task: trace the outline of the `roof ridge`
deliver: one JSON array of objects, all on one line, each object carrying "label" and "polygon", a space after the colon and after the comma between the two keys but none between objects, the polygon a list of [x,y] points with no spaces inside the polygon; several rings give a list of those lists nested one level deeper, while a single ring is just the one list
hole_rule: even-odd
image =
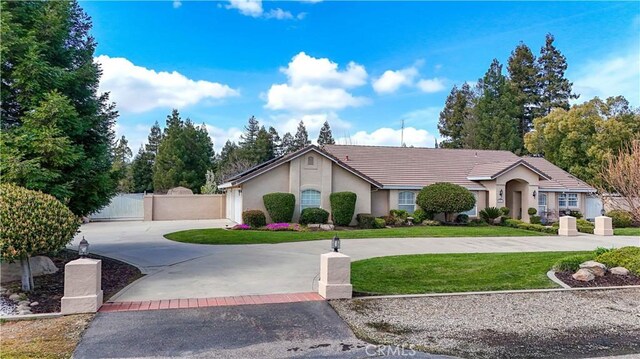
[{"label": "roof ridge", "polygon": [[432,150],[455,151],[470,151],[493,152],[500,152],[509,153],[515,156],[520,157],[510,151],[506,150],[483,149],[461,148],[437,148],[418,146],[413,146],[409,147],[405,146],[378,145],[360,145],[338,144],[329,144],[322,146],[349,147],[367,147],[382,148],[405,149],[413,149]]}]

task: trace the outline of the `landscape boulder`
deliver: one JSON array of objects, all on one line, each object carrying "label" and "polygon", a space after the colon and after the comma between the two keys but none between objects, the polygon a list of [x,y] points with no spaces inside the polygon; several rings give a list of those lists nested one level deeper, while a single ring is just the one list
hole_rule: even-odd
[{"label": "landscape boulder", "polygon": [[334,225],[330,224],[321,224],[320,227],[321,230],[326,231],[330,231],[335,229]]},{"label": "landscape boulder", "polygon": [[616,275],[626,276],[629,275],[629,270],[623,267],[615,267],[610,269],[611,274]]},{"label": "landscape boulder", "polygon": [[601,277],[605,275],[607,269],[605,265],[601,263],[594,261],[588,261],[581,264],[580,263],[580,268],[582,269],[586,269],[590,271],[596,276]]},{"label": "landscape boulder", "polygon": [[[34,277],[43,275],[56,273],[58,269],[50,258],[45,256],[36,256],[30,258],[30,263],[32,274]],[[2,263],[0,270],[1,273],[0,278],[0,282],[4,283],[19,280],[21,280],[21,266],[19,261],[12,263]]]},{"label": "landscape boulder", "polygon": [[572,276],[575,280],[587,282],[595,279],[594,275],[590,270],[582,268],[583,269],[580,269],[574,274]]},{"label": "landscape boulder", "polygon": [[193,195],[193,191],[191,189],[179,186],[180,187],[175,187],[170,189],[167,193],[167,195]]}]

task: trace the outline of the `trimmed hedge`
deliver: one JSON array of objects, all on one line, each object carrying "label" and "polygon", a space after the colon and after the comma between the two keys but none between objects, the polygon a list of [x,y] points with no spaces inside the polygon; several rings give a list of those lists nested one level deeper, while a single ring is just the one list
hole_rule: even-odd
[{"label": "trimmed hedge", "polygon": [[530,222],[533,224],[541,224],[541,217],[536,215],[531,215],[530,218]]},{"label": "trimmed hedge", "polygon": [[304,225],[311,224],[326,224],[329,218],[329,214],[326,210],[319,208],[304,208],[301,213],[299,222]]},{"label": "trimmed hedge", "polygon": [[335,192],[330,194],[330,201],[334,224],[341,226],[348,226],[351,222],[353,218],[357,199],[357,195],[352,192]]},{"label": "trimmed hedge", "polygon": [[375,217],[370,214],[366,213],[361,213],[356,216],[359,228],[366,229],[383,228],[386,223],[384,219],[379,219]]},{"label": "trimmed hedge", "polygon": [[374,219],[375,223],[375,228],[385,228],[386,224],[385,220],[381,218],[376,218]]},{"label": "trimmed hedge", "polygon": [[593,234],[594,232],[595,225],[592,223],[584,219],[577,219],[576,222],[577,229],[579,232]]},{"label": "trimmed hedge", "polygon": [[607,216],[612,218],[612,224],[614,228],[621,228],[630,227],[633,221],[630,213],[626,211],[622,210],[613,210],[606,213],[606,217]]},{"label": "trimmed hedge", "polygon": [[453,221],[453,214],[469,211],[474,208],[476,201],[474,195],[470,191],[463,187],[455,184],[440,182],[424,187],[418,194],[416,202],[421,208],[428,212],[445,214],[445,220],[449,222]]},{"label": "trimmed hedge", "polygon": [[271,193],[263,195],[263,202],[265,207],[271,218],[272,222],[279,223],[287,223],[292,222],[295,206],[295,198],[294,194],[277,192],[275,193]]},{"label": "trimmed hedge", "polygon": [[596,257],[596,261],[604,264],[610,268],[619,266],[624,267],[636,275],[640,275],[640,247],[628,246],[606,252]]},{"label": "trimmed hedge", "polygon": [[246,224],[253,228],[258,228],[266,226],[266,217],[264,213],[260,210],[247,210],[242,213],[242,217],[244,224]]},{"label": "trimmed hedge", "polygon": [[524,222],[520,220],[508,218],[505,219],[503,218],[502,224],[509,227],[535,231],[552,234],[558,234],[558,229],[553,227],[548,227],[538,224],[532,224]]}]

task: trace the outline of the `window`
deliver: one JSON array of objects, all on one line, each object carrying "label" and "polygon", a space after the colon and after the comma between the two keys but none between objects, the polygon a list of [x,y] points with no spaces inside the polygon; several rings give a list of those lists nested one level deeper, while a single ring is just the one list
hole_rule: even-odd
[{"label": "window", "polygon": [[538,215],[541,216],[545,216],[545,214],[547,211],[547,194],[541,193],[539,193],[538,200]]},{"label": "window", "polygon": [[406,210],[409,213],[413,213],[415,209],[415,193],[413,192],[403,191],[404,192],[399,192],[398,207],[398,209],[402,210]]},{"label": "window", "polygon": [[300,199],[301,206],[301,210],[308,208],[319,208],[321,203],[321,192],[314,190],[304,190],[301,194],[301,201]]},{"label": "window", "polygon": [[478,202],[477,194],[476,192],[472,192],[473,195],[475,199],[475,203],[474,208],[473,208],[470,210],[462,213],[472,217],[478,216],[477,215],[477,200]]},{"label": "window", "polygon": [[562,208],[574,208],[578,207],[578,194],[576,193],[563,193],[559,194],[559,207]]},{"label": "window", "polygon": [[309,156],[307,159],[307,165],[310,166],[314,166],[314,158],[313,156]]}]

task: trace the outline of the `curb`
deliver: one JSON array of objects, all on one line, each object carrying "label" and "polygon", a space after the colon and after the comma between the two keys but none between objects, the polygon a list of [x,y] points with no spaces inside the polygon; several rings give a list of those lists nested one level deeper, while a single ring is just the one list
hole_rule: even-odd
[{"label": "curb", "polygon": [[0,320],[9,321],[35,320],[36,319],[48,319],[62,317],[62,313],[57,312],[59,313],[50,313],[30,314],[20,315],[4,316],[0,316]]},{"label": "curb", "polygon": [[367,300],[376,299],[391,299],[412,298],[435,297],[464,296],[484,295],[503,294],[519,294],[538,293],[559,292],[582,291],[601,291],[621,289],[640,289],[640,285],[634,285],[632,286],[621,286],[599,287],[582,287],[539,289],[517,290],[488,291],[472,292],[446,293],[413,294],[403,295],[364,296],[352,298],[352,300],[359,299]]},{"label": "curb", "polygon": [[571,288],[573,287],[571,287],[559,279],[555,276],[555,271],[553,270],[549,270],[547,273],[547,277],[554,282],[559,285],[563,288],[567,289]]}]

